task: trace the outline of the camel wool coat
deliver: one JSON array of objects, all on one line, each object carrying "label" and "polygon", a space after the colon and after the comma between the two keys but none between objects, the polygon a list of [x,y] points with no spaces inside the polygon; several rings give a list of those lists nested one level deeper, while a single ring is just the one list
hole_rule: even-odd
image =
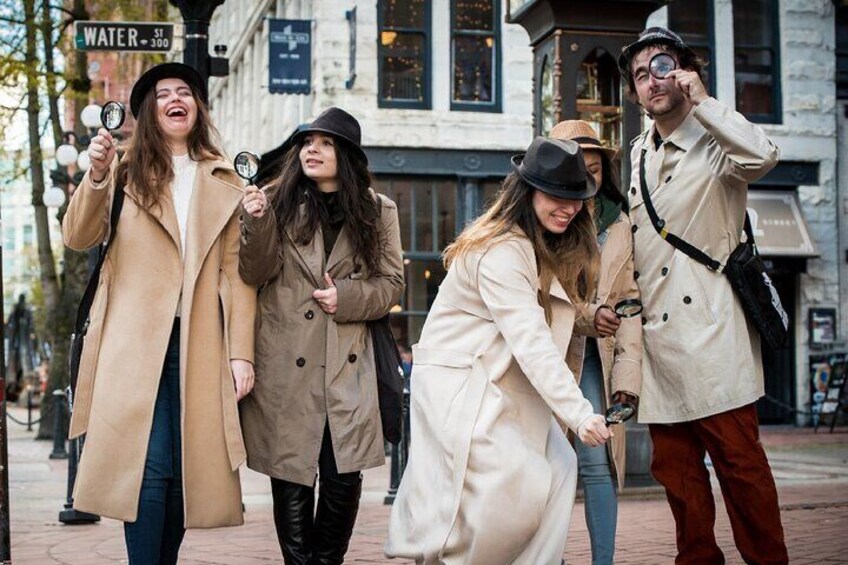
[{"label": "camel wool coat", "polygon": [[410,457],[391,514],[386,554],[428,564],[496,565],[500,564],[559,565],[565,545],[576,487],[577,459],[557,420],[574,430],[593,413],[590,403],[583,397],[565,360],[576,309],[557,280],[550,288],[552,322],[549,327],[538,301],[539,279],[532,243],[517,231],[496,240],[483,249],[469,252],[452,264],[429,313],[419,343],[414,347],[411,383],[411,436]]},{"label": "camel wool coat", "polygon": [[[339,473],[359,471],[386,463],[377,392],[376,370],[370,332],[365,322],[383,317],[399,300],[404,288],[403,264],[397,207],[390,199],[380,195],[380,273],[369,273],[366,264],[354,255],[347,226],[343,226],[326,261],[321,226],[308,244],[296,244],[289,230],[281,238],[273,208],[260,219],[244,214],[242,222],[242,247],[240,253],[240,271],[245,280],[260,287],[256,336],[256,383],[252,394],[245,398],[240,406],[249,467],[271,477],[308,486],[314,485],[325,424],[329,423],[333,451]],[[325,314],[311,294],[317,289],[324,289],[324,272],[328,272],[338,291],[338,306],[335,315]]]},{"label": "camel wool coat", "polygon": [[[185,526],[204,528],[243,524],[238,468],[245,459],[230,359],[252,360],[256,291],[238,277],[238,214],[243,190],[229,162],[206,160],[198,163],[188,219],[186,249],[182,260],[180,231],[170,191],[166,191],[159,208],[145,212],[132,185],[126,186],[124,202],[116,234],[102,268],[81,359],[69,437],[87,436],[74,489],[74,505],[77,509],[125,521],[135,522],[156,396],[175,315],[180,319],[180,392],[182,423],[182,459]],[[95,188],[87,174],[71,200],[62,226],[65,245],[81,251],[108,240],[110,211],[115,185],[116,159],[106,179]]]},{"label": "camel wool coat", "polygon": [[[641,315],[622,319],[616,335],[600,339],[594,324],[595,315],[601,304],[613,308],[617,302],[626,299],[640,299],[640,294],[634,276],[632,236],[630,219],[623,211],[617,220],[608,227],[607,238],[601,249],[598,289],[593,303],[578,306],[567,362],[579,384],[582,374],[586,339],[596,338],[603,371],[603,386],[606,403],[601,409],[605,411],[608,407],[611,395],[621,390],[639,397],[642,381],[642,334]],[[611,463],[618,481],[619,490],[624,487],[626,460],[626,423],[612,426],[615,434],[607,443]]]}]

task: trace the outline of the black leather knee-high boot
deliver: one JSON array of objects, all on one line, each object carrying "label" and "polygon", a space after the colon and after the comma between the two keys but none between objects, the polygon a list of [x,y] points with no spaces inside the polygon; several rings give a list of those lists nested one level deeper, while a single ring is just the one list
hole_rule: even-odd
[{"label": "black leather knee-high boot", "polygon": [[309,565],[341,565],[348,548],[357,516],[362,488],[362,480],[360,475],[355,481],[348,479],[344,481],[328,478],[320,478],[320,484],[317,511],[315,521],[311,560]]},{"label": "black leather knee-high boot", "polygon": [[315,495],[314,486],[306,486],[278,479],[271,478],[275,526],[285,565],[308,565],[310,556],[310,540],[312,535]]}]

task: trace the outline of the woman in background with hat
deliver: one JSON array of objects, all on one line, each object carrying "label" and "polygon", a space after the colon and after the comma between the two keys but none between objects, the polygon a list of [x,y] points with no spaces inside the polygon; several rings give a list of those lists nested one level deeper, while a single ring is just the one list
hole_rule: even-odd
[{"label": "woman in background with hat", "polygon": [[[397,208],[391,200],[374,192],[357,120],[340,108],[329,108],[294,136],[294,147],[287,153],[281,173],[265,192],[249,186],[245,195],[240,270],[246,281],[260,286],[257,343],[257,378],[255,392],[242,404],[242,420],[250,468],[270,476],[277,534],[286,564],[342,564],[351,537],[358,510],[362,481],[360,471],[385,463],[384,445],[379,411],[374,353],[366,321],[382,318],[398,302],[404,287],[402,254]],[[315,512],[316,473],[321,483]]]},{"label": "woman in background with hat", "polygon": [[110,237],[110,211],[119,190],[125,194],[114,238],[103,263],[81,359],[69,436],[87,436],[73,494],[75,509],[123,520],[130,564],[175,564],[186,527],[227,527],[243,523],[238,468],[245,458],[236,402],[252,389],[253,331],[256,291],[238,277],[239,213],[242,194],[241,183],[219,147],[206,106],[206,84],[194,69],[179,63],[165,63],[143,73],[132,90],[130,104],[137,122],[125,154],[118,160],[115,139],[103,128],[88,146],[92,164],[70,202],[62,227],[67,246],[80,250],[99,245]]},{"label": "woman in background with hat", "polygon": [[594,182],[587,174],[581,151],[577,143],[536,137],[525,155],[513,159],[514,172],[508,175],[494,204],[444,251],[448,273],[427,318],[419,342],[415,347],[411,404],[412,438],[409,462],[392,509],[386,555],[415,559],[417,563],[559,565],[564,551],[577,480],[576,457],[557,421],[575,431],[587,445],[601,445],[611,436],[602,416],[595,414],[589,402],[583,398],[565,359],[578,304],[589,299],[596,285],[598,251],[591,207],[583,204],[597,192]]},{"label": "woman in background with hat", "polygon": [[[599,188],[594,198],[595,222],[600,250],[600,269],[594,301],[578,306],[568,361],[585,398],[591,402],[594,410],[603,414],[611,404],[621,402],[636,402],[641,386],[642,329],[640,316],[619,319],[612,308],[622,300],[641,298],[634,277],[632,236],[626,202],[618,187],[613,162],[615,151],[602,146],[595,131],[586,121],[570,120],[558,123],[550,132],[550,138],[576,141],[582,149],[587,169]],[[575,443],[580,477],[585,499],[585,515],[591,541],[593,565],[612,565],[614,556],[617,509],[616,488],[613,475],[617,478],[618,489],[623,488],[625,471],[625,432],[622,424],[615,427],[615,436],[603,447],[591,447],[576,437]]]}]

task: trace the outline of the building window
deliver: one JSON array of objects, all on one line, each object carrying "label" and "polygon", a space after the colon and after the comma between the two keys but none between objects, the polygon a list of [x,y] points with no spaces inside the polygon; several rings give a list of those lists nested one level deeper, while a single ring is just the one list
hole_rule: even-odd
[{"label": "building window", "polygon": [[710,94],[715,95],[715,73],[713,69],[714,39],[714,13],[712,0],[690,0],[686,2],[673,2],[668,5],[668,16],[669,28],[680,35],[687,45],[693,49],[707,64],[705,68],[705,85],[709,90]]},{"label": "building window", "polygon": [[736,98],[737,110],[750,120],[756,122],[781,123],[780,72],[779,40],[777,0],[747,0],[733,3]]},{"label": "building window", "polygon": [[379,98],[378,103],[379,107],[390,107],[427,109],[431,108],[430,93],[430,57],[431,45],[430,0],[379,0],[378,7]]},{"label": "building window", "polygon": [[499,40],[499,3],[492,0],[451,0],[451,51],[452,57],[451,110],[491,111],[500,112],[499,77],[500,73]]}]

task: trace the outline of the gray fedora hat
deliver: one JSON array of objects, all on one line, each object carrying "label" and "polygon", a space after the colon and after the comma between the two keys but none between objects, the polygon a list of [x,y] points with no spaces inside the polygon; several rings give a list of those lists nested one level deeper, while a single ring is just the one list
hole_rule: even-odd
[{"label": "gray fedora hat", "polygon": [[307,134],[311,132],[325,133],[343,141],[355,151],[353,152],[367,163],[368,159],[361,145],[361,130],[359,122],[349,113],[339,107],[329,107],[320,114],[306,127],[298,130],[292,137],[292,142],[297,143]]},{"label": "gray fedora hat", "polygon": [[685,51],[695,55],[694,51],[685,43],[679,35],[663,27],[656,26],[645,29],[636,41],[624,47],[621,52],[618,58],[618,66],[621,73],[625,76],[630,75],[630,66],[633,56],[646,47],[654,45],[668,45],[679,51]]},{"label": "gray fedora hat", "polygon": [[531,186],[547,194],[560,199],[585,200],[592,198],[598,191],[592,176],[587,174],[582,150],[576,141],[553,139],[539,136],[534,139],[524,155],[517,155],[512,158],[512,165],[517,174]]}]

